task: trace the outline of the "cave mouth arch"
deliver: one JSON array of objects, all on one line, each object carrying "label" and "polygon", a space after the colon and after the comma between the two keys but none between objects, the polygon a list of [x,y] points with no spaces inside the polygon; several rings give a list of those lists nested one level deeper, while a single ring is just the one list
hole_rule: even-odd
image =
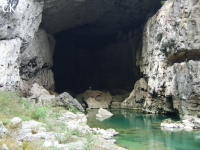
[{"label": "cave mouth arch", "polygon": [[56,44],[54,54],[54,64],[52,68],[54,73],[55,87],[55,91],[58,92],[71,91],[76,94],[81,93],[89,89],[98,90],[122,89],[125,90],[130,91],[133,89],[135,81],[139,78],[133,73],[133,59],[132,48],[130,43],[127,39],[123,39],[119,38],[120,33],[117,35],[103,36],[97,36],[88,32],[88,26],[84,26],[60,32],[54,35],[56,40]]},{"label": "cave mouth arch", "polygon": [[[57,2],[55,6],[55,11],[51,11],[54,7],[49,8],[45,7],[43,14],[43,18],[41,26],[45,28],[48,33],[53,34],[56,40],[56,44],[54,54],[54,63],[52,69],[54,73],[55,87],[55,91],[59,92],[63,92],[67,90],[70,90],[75,93],[81,93],[88,89],[104,90],[111,89],[122,89],[130,91],[132,90],[136,81],[141,77],[139,74],[139,70],[136,66],[136,52],[138,49],[139,42],[141,42],[143,28],[148,18],[154,15],[161,6],[160,0],[128,0],[124,1],[120,0],[104,1],[91,1],[81,1],[80,5],[75,5],[73,1],[69,6],[69,2],[63,1]],[[131,37],[133,41],[129,41]],[[128,34],[130,33],[137,33],[135,34]]]}]

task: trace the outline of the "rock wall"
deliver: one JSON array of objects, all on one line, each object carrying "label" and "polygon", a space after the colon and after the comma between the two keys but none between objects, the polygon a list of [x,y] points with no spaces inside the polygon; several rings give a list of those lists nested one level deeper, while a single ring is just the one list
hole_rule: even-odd
[{"label": "rock wall", "polygon": [[[43,29],[38,29],[41,22],[44,2],[39,0],[37,1],[33,0],[29,0],[11,1],[0,0],[0,54],[0,70],[1,68],[0,77],[0,88],[10,90],[17,90],[21,89],[22,91],[27,92],[30,88],[32,84],[36,82],[41,85],[42,85],[47,89],[54,90],[54,85],[53,72],[49,69],[53,64],[53,53],[54,49],[55,41],[52,36],[48,35]],[[2,5],[8,3],[6,2],[11,2],[13,10],[11,12],[9,8],[10,7],[6,8]]]},{"label": "rock wall", "polygon": [[[15,12],[6,12],[2,11],[3,9],[3,4],[8,1],[5,1],[1,0],[0,10],[0,54],[1,52],[0,59],[0,66],[1,71],[0,76],[0,87],[8,90],[19,89],[20,79],[20,75],[19,70],[21,61],[20,57],[21,57],[20,53],[26,48],[29,42],[34,36],[34,34],[37,30],[41,21],[41,17],[42,17],[41,13],[43,9],[43,2],[35,2],[32,0],[23,0],[17,1],[19,2],[14,5],[19,6],[19,11],[15,10]],[[17,9],[16,6],[15,9]]]},{"label": "rock wall", "polygon": [[20,51],[20,47],[22,42],[19,37],[14,39],[6,40],[1,40],[0,43],[0,81],[0,88],[5,88],[9,90],[19,87],[20,78],[19,73],[19,65],[20,59],[19,61]]},{"label": "rock wall", "polygon": [[53,72],[49,69],[53,64],[53,55],[55,43],[54,37],[48,34],[42,29],[38,29],[38,31],[36,32],[34,37],[30,42],[28,46],[21,54],[20,77],[21,75],[21,89],[27,91],[30,89],[32,84],[37,83],[40,85],[44,86],[46,89],[50,90],[54,90],[54,81]]},{"label": "rock wall", "polygon": [[[200,109],[199,101],[200,99],[200,55],[200,10],[200,0],[175,0],[173,1],[166,1],[162,8],[151,18],[147,21],[143,34],[143,46],[138,65],[140,65],[140,70],[143,74],[148,86],[147,93],[143,107],[146,112],[174,112],[178,111],[181,117],[191,115],[195,115]],[[133,102],[134,98],[132,98]]]}]

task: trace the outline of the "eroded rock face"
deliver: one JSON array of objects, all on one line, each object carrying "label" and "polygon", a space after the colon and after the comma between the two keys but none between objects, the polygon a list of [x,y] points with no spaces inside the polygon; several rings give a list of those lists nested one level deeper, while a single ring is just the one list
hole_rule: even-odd
[{"label": "eroded rock face", "polygon": [[1,15],[0,22],[1,26],[0,27],[0,39],[12,39],[17,37],[23,40],[24,44],[24,46],[28,43],[30,39],[34,37],[34,34],[37,30],[39,26],[41,21],[43,8],[43,4],[44,4],[42,0],[36,0],[38,1],[30,0],[26,0],[14,1],[14,6],[18,6],[18,11],[17,9],[16,11],[17,7],[13,7],[15,8],[15,12],[4,12],[3,9],[3,4],[5,4],[8,2],[4,0],[0,0],[0,17]]},{"label": "eroded rock face", "polygon": [[18,38],[14,39],[8,40],[1,40],[0,43],[0,71],[0,88],[5,88],[9,90],[11,90],[15,89],[19,87],[20,78],[19,71],[19,66],[20,62],[19,58],[20,54],[20,48],[22,41]]},{"label": "eroded rock face", "polygon": [[121,108],[136,109],[142,109],[146,98],[147,96],[147,83],[145,79],[143,78],[142,78],[135,83],[133,91],[130,93],[129,97],[125,99],[126,100],[121,103]]},{"label": "eroded rock face", "polygon": [[54,89],[53,73],[47,69],[52,65],[52,61],[53,49],[55,43],[49,35],[48,37],[44,30],[40,30],[35,34],[41,22],[43,7],[43,1],[41,0],[36,1],[32,0],[27,0],[13,1],[15,12],[4,12],[2,6],[8,1],[0,0],[0,7],[0,46],[1,58],[0,62],[1,66],[0,79],[0,86],[4,89],[11,90],[15,90],[20,88],[27,93],[33,83],[37,82],[41,85],[43,85],[48,89]]},{"label": "eroded rock face", "polygon": [[21,54],[21,65],[20,69],[21,83],[21,89],[27,91],[33,83],[37,83],[43,86],[47,89],[50,90],[54,90],[54,81],[53,72],[49,69],[53,64],[53,55],[55,43],[54,37],[46,33],[44,29],[39,29],[35,34],[34,38],[31,40],[28,46]]},{"label": "eroded rock face", "polygon": [[200,34],[199,30],[200,20],[199,16],[200,2],[196,0],[177,0],[173,1],[169,1],[165,2],[164,6],[158,11],[156,15],[149,19],[144,29],[143,38],[143,45],[140,62],[140,68],[142,72],[147,79],[148,85],[148,95],[144,106],[146,111],[165,111],[166,107],[165,103],[169,103],[167,110],[169,111],[173,109],[178,110],[181,116],[186,115],[192,115],[196,114],[199,110],[199,102],[200,93],[199,89],[200,85],[199,71],[200,73],[199,62],[200,42],[199,40]]},{"label": "eroded rock face", "polygon": [[92,22],[91,26],[94,26],[90,30],[91,32],[99,35],[112,34],[118,32],[119,28],[125,28],[136,25],[139,22],[144,21],[148,13],[154,13],[160,6],[160,0],[145,0],[141,1],[133,0],[128,0],[124,1],[118,0],[97,0],[93,1],[89,0],[75,0],[71,1],[61,0],[60,1],[54,0],[45,0],[42,25],[49,33],[54,33],[74,27],[80,26]]}]

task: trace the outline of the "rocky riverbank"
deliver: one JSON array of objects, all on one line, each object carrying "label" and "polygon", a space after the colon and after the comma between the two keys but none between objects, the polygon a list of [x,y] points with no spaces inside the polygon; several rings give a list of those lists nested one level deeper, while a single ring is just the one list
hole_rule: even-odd
[{"label": "rocky riverbank", "polygon": [[116,140],[111,139],[114,135],[119,134],[113,129],[108,129],[106,130],[98,128],[90,128],[87,124],[87,117],[83,112],[85,111],[77,100],[75,99],[69,94],[65,92],[57,96],[52,95],[46,90],[41,86],[34,84],[31,89],[27,98],[21,97],[14,93],[15,92],[0,91],[0,147],[4,150],[11,150],[15,149],[22,150],[28,149],[29,150],[33,149],[48,150],[52,149],[73,150],[83,150],[87,149],[94,150],[126,150],[123,148],[119,147],[114,144]]},{"label": "rocky riverbank", "polygon": [[116,140],[110,140],[110,138],[119,133],[117,133],[114,129],[110,129],[106,130],[97,128],[91,128],[86,125],[87,121],[86,115],[82,113],[73,113],[65,110],[61,110],[55,117],[55,113],[52,109],[46,117],[45,122],[39,122],[34,120],[26,121],[22,121],[22,119],[18,117],[12,118],[5,128],[4,124],[0,121],[0,144],[2,149],[5,150],[20,149],[18,150],[29,149],[33,146],[33,147],[43,149],[48,148],[48,149],[79,150],[91,149],[98,150],[106,149],[109,150],[126,150],[123,148],[119,147],[114,144]]},{"label": "rocky riverbank", "polygon": [[170,119],[171,118],[162,121],[161,126],[161,130],[165,131],[169,131],[176,132],[184,130],[189,132],[195,129],[199,129],[200,127],[200,118],[198,118],[194,117],[194,118],[182,120],[180,121],[174,121]]}]

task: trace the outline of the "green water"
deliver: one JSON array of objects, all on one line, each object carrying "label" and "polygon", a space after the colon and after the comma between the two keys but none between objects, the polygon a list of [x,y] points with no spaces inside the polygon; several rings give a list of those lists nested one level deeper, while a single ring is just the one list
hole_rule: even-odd
[{"label": "green water", "polygon": [[142,114],[141,112],[124,110],[109,110],[115,115],[103,121],[96,120],[95,114],[97,113],[97,110],[89,110],[88,113],[88,125],[91,127],[97,127],[105,129],[113,128],[120,134],[114,137],[116,140],[116,144],[129,150],[200,150],[200,131],[195,131],[189,132],[183,131],[173,132],[162,130],[161,131],[160,124],[163,119],[170,118],[176,121],[180,119],[170,116],[163,115],[147,114]]}]

